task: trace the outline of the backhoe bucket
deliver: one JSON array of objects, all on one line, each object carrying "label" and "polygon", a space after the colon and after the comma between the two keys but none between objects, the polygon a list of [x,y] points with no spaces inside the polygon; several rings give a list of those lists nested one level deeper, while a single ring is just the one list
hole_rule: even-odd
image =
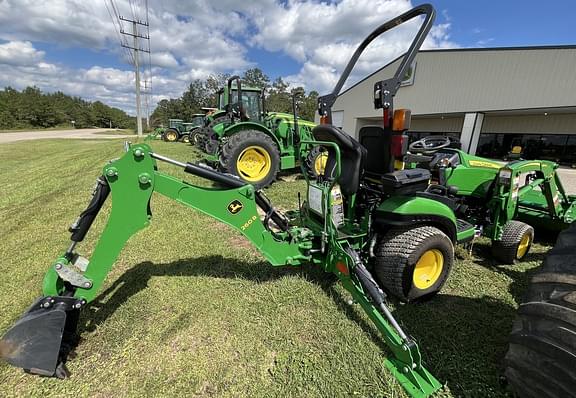
[{"label": "backhoe bucket", "polygon": [[23,369],[28,372],[44,376],[55,376],[61,378],[66,378],[66,372],[62,365],[64,357],[69,351],[69,347],[63,348],[63,337],[67,340],[74,335],[78,317],[78,311],[70,308],[70,297],[43,297],[36,301],[32,306],[14,326],[7,331],[0,342],[0,351],[2,358],[12,365]]}]

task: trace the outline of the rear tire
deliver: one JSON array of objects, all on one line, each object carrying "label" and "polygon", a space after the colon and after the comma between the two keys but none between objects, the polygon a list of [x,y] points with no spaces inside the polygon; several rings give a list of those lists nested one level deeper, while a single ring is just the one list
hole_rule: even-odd
[{"label": "rear tire", "polygon": [[495,258],[507,264],[513,264],[515,260],[520,260],[526,256],[530,249],[534,238],[534,229],[528,224],[515,220],[511,220],[504,225],[501,240],[497,241],[496,240],[492,241],[492,253]]},{"label": "rear tire", "polygon": [[576,255],[576,224],[561,233],[555,246],[549,253],[538,273],[533,277],[524,302],[519,307],[510,337],[510,344],[505,359],[505,375],[511,389],[520,397],[557,398],[576,397]]},{"label": "rear tire", "polygon": [[231,135],[223,146],[220,156],[220,163],[225,171],[238,176],[244,181],[253,185],[258,189],[265,187],[271,184],[276,177],[280,163],[280,158],[278,149],[275,142],[267,135],[262,132],[253,130],[245,130]]},{"label": "rear tire", "polygon": [[380,239],[375,250],[376,258],[374,268],[375,276],[385,290],[402,301],[409,302],[419,298],[430,297],[440,291],[448,277],[454,261],[454,249],[451,240],[438,228],[430,226],[422,226],[410,228],[395,228],[390,230]]},{"label": "rear tire", "polygon": [[306,172],[311,178],[316,179],[321,175],[323,175],[326,163],[328,157],[328,153],[323,147],[319,146],[315,146],[307,155],[305,160]]},{"label": "rear tire", "polygon": [[178,133],[175,129],[167,129],[164,133],[163,137],[165,142],[174,142],[178,141],[179,134]]}]

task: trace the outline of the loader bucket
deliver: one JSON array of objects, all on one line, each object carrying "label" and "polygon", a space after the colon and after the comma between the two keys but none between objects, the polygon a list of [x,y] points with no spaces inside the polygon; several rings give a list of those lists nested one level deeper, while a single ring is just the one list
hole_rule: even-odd
[{"label": "loader bucket", "polygon": [[78,315],[78,310],[70,310],[69,300],[63,301],[58,300],[59,298],[44,297],[36,301],[32,306],[16,323],[12,328],[7,331],[0,342],[0,351],[2,358],[12,365],[23,369],[28,372],[44,376],[66,377],[66,372],[62,365],[63,357],[68,353],[68,349],[62,350],[63,336],[75,335],[75,331]]}]

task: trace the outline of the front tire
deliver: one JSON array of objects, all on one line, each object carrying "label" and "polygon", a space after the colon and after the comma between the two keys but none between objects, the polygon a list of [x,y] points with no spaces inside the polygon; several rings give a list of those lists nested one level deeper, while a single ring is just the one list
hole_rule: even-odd
[{"label": "front tire", "polygon": [[200,130],[201,129],[197,128],[192,130],[189,132],[189,143],[194,146],[197,145],[198,137],[198,135]]},{"label": "front tire", "polygon": [[395,228],[388,231],[379,241],[375,250],[375,257],[374,274],[384,289],[402,301],[407,302],[426,297],[430,297],[439,292],[446,281],[451,270],[454,260],[454,249],[451,240],[438,228],[430,226],[422,226],[410,228]]},{"label": "front tire", "polygon": [[503,229],[502,236],[500,240],[492,242],[492,253],[495,258],[507,264],[513,264],[515,260],[520,260],[528,254],[534,238],[534,229],[529,225],[519,221],[513,220],[506,223]]},{"label": "front tire", "polygon": [[165,142],[174,142],[178,141],[179,134],[178,133],[175,129],[167,129],[165,132],[163,137]]},{"label": "front tire", "polygon": [[278,171],[280,163],[280,158],[278,149],[274,141],[267,135],[262,132],[253,130],[246,130],[234,134],[230,136],[222,148],[220,162],[224,170],[238,176],[244,181],[253,185],[259,189],[270,185],[274,180]]},{"label": "front tire", "polygon": [[190,143],[190,138],[189,134],[185,134],[181,137],[180,141],[184,143]]}]

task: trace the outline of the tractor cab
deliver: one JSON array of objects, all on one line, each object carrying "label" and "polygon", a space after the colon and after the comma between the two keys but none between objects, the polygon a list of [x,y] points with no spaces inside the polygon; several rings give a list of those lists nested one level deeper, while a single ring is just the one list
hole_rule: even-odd
[{"label": "tractor cab", "polygon": [[202,113],[203,114],[196,114],[192,115],[192,118],[190,123],[189,124],[193,127],[201,126],[203,125],[205,121],[206,115]]},{"label": "tractor cab", "polygon": [[[254,87],[242,86],[238,76],[233,76],[228,81],[226,86],[218,92],[218,107],[230,113],[235,117],[239,118],[243,121],[251,120],[254,121],[261,121],[263,113],[263,108],[262,89]],[[235,80],[236,86],[231,85]]]}]

